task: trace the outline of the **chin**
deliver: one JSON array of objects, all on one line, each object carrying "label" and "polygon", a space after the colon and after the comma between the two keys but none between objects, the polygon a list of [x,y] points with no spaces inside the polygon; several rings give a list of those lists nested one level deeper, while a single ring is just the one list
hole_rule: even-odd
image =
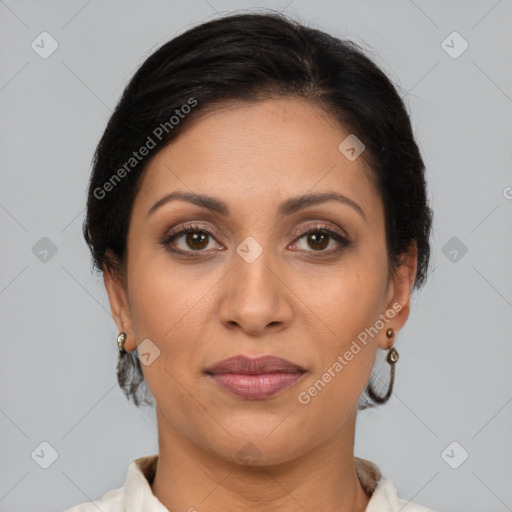
[{"label": "chin", "polygon": [[279,434],[269,434],[270,430],[267,428],[263,428],[261,433],[251,434],[236,433],[232,432],[232,435],[223,446],[211,446],[211,448],[219,456],[236,464],[241,466],[262,467],[286,463],[300,455],[300,445],[298,445],[296,437],[284,431]]}]

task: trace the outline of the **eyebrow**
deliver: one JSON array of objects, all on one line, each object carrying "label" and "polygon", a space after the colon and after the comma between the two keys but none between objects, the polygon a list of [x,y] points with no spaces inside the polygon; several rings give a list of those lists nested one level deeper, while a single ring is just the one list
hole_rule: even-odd
[{"label": "eyebrow", "polygon": [[[278,209],[278,213],[283,216],[288,215],[309,207],[330,201],[335,201],[349,206],[356,211],[366,220],[365,213],[359,204],[342,194],[335,192],[326,192],[320,193],[306,194],[290,198],[281,203]],[[148,217],[163,205],[175,200],[182,200],[211,210],[225,216],[230,216],[230,211],[226,203],[216,198],[207,195],[187,192],[175,191],[159,199],[149,210],[147,215]]]}]

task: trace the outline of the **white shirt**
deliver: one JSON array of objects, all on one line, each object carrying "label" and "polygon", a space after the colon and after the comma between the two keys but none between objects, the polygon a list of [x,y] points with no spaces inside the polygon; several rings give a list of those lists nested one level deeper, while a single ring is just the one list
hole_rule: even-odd
[{"label": "white shirt", "polygon": [[[101,499],[79,504],[63,512],[124,512],[170,512],[167,508],[159,501],[153,493],[151,487],[156,471],[159,454],[142,457],[134,460],[129,463],[126,481],[122,487],[108,491]],[[354,457],[356,472],[364,488],[371,496],[365,512],[434,512],[429,509],[420,505],[405,500],[398,497],[396,488],[392,481],[383,477],[377,465],[365,459]]]}]

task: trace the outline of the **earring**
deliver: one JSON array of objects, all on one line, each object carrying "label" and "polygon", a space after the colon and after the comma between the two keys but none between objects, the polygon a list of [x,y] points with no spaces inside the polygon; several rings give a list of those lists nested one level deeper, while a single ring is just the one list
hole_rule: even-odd
[{"label": "earring", "polygon": [[124,343],[126,339],[126,333],[122,331],[118,334],[117,341],[118,346],[120,354],[120,355],[124,355],[127,351],[124,348]]},{"label": "earring", "polygon": [[[388,401],[392,393],[394,383],[395,373],[395,365],[399,358],[399,354],[393,346],[393,340],[388,348],[389,352],[386,358],[391,367],[391,375],[390,382],[387,393],[384,397],[380,397],[376,395],[370,387],[368,391],[369,396],[376,402],[380,403],[384,403]],[[389,339],[393,339],[396,333],[394,329],[390,328],[386,330],[386,335]]]}]

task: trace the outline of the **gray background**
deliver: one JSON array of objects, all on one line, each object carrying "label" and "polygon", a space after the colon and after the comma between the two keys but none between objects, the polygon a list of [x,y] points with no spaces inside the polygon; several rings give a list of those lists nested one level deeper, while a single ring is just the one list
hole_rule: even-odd
[{"label": "gray background", "polygon": [[[28,1],[0,0],[0,48],[1,169],[0,214],[1,231],[0,302],[2,337],[0,364],[0,511],[55,512],[99,496],[124,483],[129,460],[158,451],[153,410],[136,408],[126,401],[116,383],[117,335],[102,282],[91,273],[89,254],[81,233],[91,156],[112,110],[129,78],[148,55],[164,42],[193,25],[228,12],[266,7],[282,11],[321,29],[362,43],[404,94],[427,168],[430,199],[435,213],[432,265],[427,286],[413,298],[412,315],[395,344],[400,354],[394,396],[385,407],[359,413],[355,454],[374,461],[395,483],[401,496],[439,511],[512,511],[512,374],[511,370],[512,342],[512,154],[512,1],[465,1],[332,1],[280,0],[263,2],[220,0],[162,1]],[[446,52],[441,43],[455,30],[470,44],[467,50],[455,59]],[[46,30],[60,46],[45,60],[30,45]],[[47,470],[39,466],[45,459],[30,456],[49,443],[59,456]],[[58,250],[42,259],[46,236]],[[447,41],[453,52],[461,49],[461,40]]]}]

